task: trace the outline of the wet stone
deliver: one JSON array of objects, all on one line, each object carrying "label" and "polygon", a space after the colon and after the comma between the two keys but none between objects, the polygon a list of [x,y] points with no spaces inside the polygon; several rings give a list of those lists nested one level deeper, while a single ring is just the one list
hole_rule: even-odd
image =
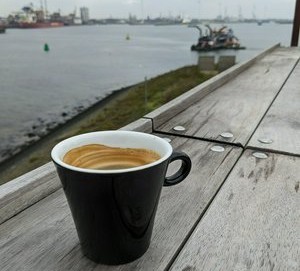
[{"label": "wet stone", "polygon": [[37,135],[33,133],[27,133],[27,136],[30,138],[35,137]]}]

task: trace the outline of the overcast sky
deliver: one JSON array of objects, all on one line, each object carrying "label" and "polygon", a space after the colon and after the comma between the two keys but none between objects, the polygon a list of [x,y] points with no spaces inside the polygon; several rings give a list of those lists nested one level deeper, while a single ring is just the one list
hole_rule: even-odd
[{"label": "overcast sky", "polygon": [[[191,18],[213,18],[220,14],[225,15],[233,16],[237,17],[240,9],[243,17],[252,18],[254,13],[257,18],[293,18],[295,5],[295,0],[207,0],[48,0],[48,10],[52,12],[60,10],[64,14],[73,12],[76,7],[87,6],[90,10],[90,17],[95,18],[120,17],[128,17],[129,13],[137,15],[137,17],[148,16],[153,17],[175,15],[180,15]],[[0,16],[7,16],[10,12],[19,10],[26,4],[32,3],[37,7],[41,6],[41,0],[0,0]]]}]

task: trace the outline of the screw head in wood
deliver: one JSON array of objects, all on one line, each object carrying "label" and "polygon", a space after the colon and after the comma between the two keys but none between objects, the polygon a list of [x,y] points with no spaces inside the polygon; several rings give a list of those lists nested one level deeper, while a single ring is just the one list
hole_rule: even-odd
[{"label": "screw head in wood", "polygon": [[232,138],[233,136],[233,134],[229,132],[224,132],[220,134],[223,138]]},{"label": "screw head in wood", "polygon": [[178,131],[184,131],[187,129],[185,127],[181,126],[175,126],[173,129],[173,130]]},{"label": "screw head in wood", "polygon": [[225,150],[225,148],[221,146],[216,145],[210,148],[212,149],[209,150],[216,152],[224,152]]},{"label": "screw head in wood", "polygon": [[257,140],[261,143],[265,144],[269,144],[273,143],[273,140],[269,138],[260,138]]},{"label": "screw head in wood", "polygon": [[260,159],[264,159],[268,158],[268,155],[264,153],[260,152],[254,152],[252,155],[257,158]]},{"label": "screw head in wood", "polygon": [[167,137],[163,138],[161,139],[163,139],[167,142],[170,143],[172,140],[169,138],[165,138]]}]

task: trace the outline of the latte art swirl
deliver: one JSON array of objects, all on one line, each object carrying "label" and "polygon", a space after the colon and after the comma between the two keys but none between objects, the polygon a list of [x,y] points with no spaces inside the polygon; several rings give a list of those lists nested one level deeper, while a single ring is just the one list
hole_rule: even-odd
[{"label": "latte art swirl", "polygon": [[81,168],[94,169],[104,170],[123,169],[141,166],[148,164],[160,159],[160,155],[155,152],[151,150],[146,149],[130,148],[122,148],[112,147],[104,145],[98,144],[91,144],[72,149],[66,153],[63,159],[64,162],[70,165]]}]

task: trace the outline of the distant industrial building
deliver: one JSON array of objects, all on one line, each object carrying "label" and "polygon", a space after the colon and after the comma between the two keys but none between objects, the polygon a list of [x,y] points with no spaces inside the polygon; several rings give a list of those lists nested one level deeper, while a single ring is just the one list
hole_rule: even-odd
[{"label": "distant industrial building", "polygon": [[82,24],[88,24],[89,20],[90,20],[89,15],[89,9],[86,7],[82,7],[81,6],[80,11],[81,16]]}]

